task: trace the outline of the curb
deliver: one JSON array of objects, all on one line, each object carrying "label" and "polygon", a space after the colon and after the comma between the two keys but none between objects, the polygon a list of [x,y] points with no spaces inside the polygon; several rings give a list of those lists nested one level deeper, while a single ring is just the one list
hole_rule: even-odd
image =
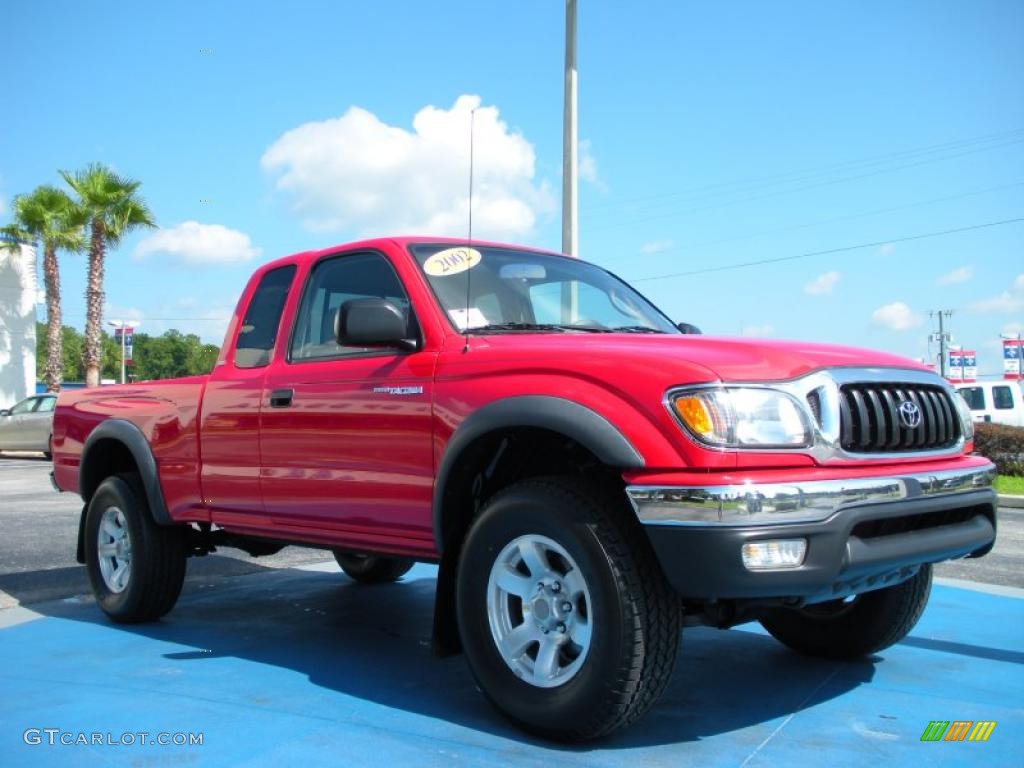
[{"label": "curb", "polygon": [[1015,495],[998,494],[998,506],[1000,507],[1018,509],[1024,509],[1024,496]]}]

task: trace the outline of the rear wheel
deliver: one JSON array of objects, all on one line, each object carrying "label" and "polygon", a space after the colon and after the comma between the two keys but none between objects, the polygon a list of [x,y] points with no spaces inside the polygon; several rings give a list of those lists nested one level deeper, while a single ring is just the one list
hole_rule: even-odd
[{"label": "rear wheel", "polygon": [[392,557],[333,550],[334,557],[344,573],[357,582],[369,584],[376,583],[385,583],[397,581],[413,567],[415,561],[408,558]]},{"label": "rear wheel", "polygon": [[483,692],[500,711],[523,728],[546,737],[566,741],[581,741],[611,734],[638,720],[656,701],[671,677],[680,634],[680,610],[640,526],[619,507],[613,493],[604,493],[570,479],[525,480],[490,499],[465,540],[457,574],[457,609],[462,643],[469,665]]},{"label": "rear wheel", "polygon": [[86,565],[97,605],[116,622],[137,623],[156,619],[167,613],[175,604],[183,584],[187,555],[185,530],[177,527],[160,527],[154,522],[137,475],[120,475],[106,478],[92,496],[86,515],[85,545]]},{"label": "rear wheel", "polygon": [[825,658],[845,660],[860,658],[887,648],[903,639],[915,626],[928,602],[932,578],[932,565],[923,565],[911,579],[894,586],[861,594],[848,599],[831,601],[798,609],[774,609],[762,617],[761,624],[780,642],[803,654]]}]

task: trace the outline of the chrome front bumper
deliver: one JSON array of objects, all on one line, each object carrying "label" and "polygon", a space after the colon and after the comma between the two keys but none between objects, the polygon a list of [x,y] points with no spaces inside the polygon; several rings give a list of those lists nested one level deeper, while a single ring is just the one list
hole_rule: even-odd
[{"label": "chrome front bumper", "polygon": [[627,487],[626,492],[642,524],[663,526],[751,526],[824,521],[846,507],[938,497],[992,488],[996,473],[993,465],[965,469],[878,477],[786,483],[665,487],[636,485]]}]

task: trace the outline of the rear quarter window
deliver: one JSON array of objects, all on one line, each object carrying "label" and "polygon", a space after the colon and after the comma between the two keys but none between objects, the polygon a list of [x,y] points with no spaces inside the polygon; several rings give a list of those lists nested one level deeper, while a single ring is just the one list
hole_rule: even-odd
[{"label": "rear quarter window", "polygon": [[253,368],[267,365],[270,361],[275,344],[282,311],[296,270],[295,265],[287,265],[267,272],[262,278],[251,299],[237,337],[234,360],[236,368]]}]

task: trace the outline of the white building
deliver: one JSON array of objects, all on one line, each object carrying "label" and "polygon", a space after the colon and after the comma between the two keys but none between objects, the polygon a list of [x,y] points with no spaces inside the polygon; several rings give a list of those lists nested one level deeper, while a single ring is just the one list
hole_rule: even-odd
[{"label": "white building", "polygon": [[36,253],[34,246],[23,244],[13,249],[0,247],[0,408],[7,408],[35,391],[36,371],[36,300],[37,296]]}]

